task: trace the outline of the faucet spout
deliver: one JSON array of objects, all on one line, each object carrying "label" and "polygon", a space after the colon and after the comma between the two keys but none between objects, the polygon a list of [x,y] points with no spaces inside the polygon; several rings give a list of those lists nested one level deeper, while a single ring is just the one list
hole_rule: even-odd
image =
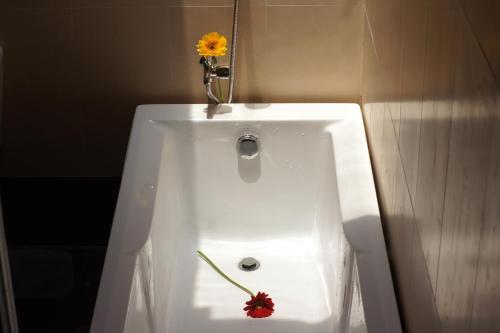
[{"label": "faucet spout", "polygon": [[217,104],[221,104],[221,102],[213,93],[211,85],[211,78],[205,85],[207,93],[208,98],[213,101],[213,102]]},{"label": "faucet spout", "polygon": [[213,78],[219,79],[228,77],[229,75],[225,72],[226,67],[220,66],[217,65],[215,60],[211,61],[203,56],[200,60],[200,63],[203,67],[203,82],[206,88],[207,95],[209,99],[213,102],[217,104],[221,104],[223,102],[212,92],[212,84]]}]

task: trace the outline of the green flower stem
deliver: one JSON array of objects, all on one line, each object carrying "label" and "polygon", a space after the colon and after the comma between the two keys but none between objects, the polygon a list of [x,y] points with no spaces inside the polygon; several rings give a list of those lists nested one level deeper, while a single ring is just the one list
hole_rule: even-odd
[{"label": "green flower stem", "polygon": [[[217,82],[217,94],[219,99],[221,103],[224,103],[224,96],[221,84],[221,80],[218,77],[216,78]],[[211,58],[211,65],[213,68],[214,71],[217,67],[218,61],[217,62],[217,57],[213,56]]]},{"label": "green flower stem", "polygon": [[254,297],[255,296],[253,292],[246,288],[229,277],[218,268],[204,253],[198,250],[197,253],[204,261],[208,264],[219,274],[229,282],[250,295]]},{"label": "green flower stem", "polygon": [[224,103],[224,95],[221,84],[221,81],[218,77],[217,79],[217,83],[219,99],[220,99],[221,103]]}]

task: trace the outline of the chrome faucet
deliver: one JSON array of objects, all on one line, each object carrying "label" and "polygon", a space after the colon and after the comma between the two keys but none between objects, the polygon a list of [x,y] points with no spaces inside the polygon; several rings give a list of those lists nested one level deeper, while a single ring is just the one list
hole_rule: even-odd
[{"label": "chrome faucet", "polygon": [[221,104],[223,102],[213,93],[211,85],[213,78],[220,79],[229,79],[229,90],[227,104],[231,103],[233,98],[235,72],[236,52],[236,47],[238,26],[239,8],[239,0],[234,0],[233,24],[232,29],[232,37],[230,55],[230,66],[221,66],[216,63],[216,58],[208,59],[203,56],[200,60],[200,64],[202,64],[204,69],[203,74],[203,82],[206,88],[207,94],[210,100],[211,100],[217,104]]},{"label": "chrome faucet", "polygon": [[215,79],[229,79],[230,75],[230,70],[229,66],[222,66],[218,65],[215,58],[212,58],[212,60],[203,57],[200,59],[200,63],[203,67],[203,82],[206,88],[208,97],[217,104],[223,103],[218,97],[213,94],[212,87],[212,81],[215,77]]}]

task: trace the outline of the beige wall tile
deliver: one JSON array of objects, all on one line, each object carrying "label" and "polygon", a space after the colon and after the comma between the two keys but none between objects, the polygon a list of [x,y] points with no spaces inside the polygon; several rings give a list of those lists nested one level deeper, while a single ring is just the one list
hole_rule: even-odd
[{"label": "beige wall tile", "polygon": [[402,106],[401,97],[401,85],[396,82],[400,82],[400,75],[397,77],[392,77],[387,80],[387,82],[392,82],[387,84],[386,88],[387,88],[386,96],[388,96],[385,103],[385,107],[390,113],[393,124],[395,131],[396,136],[399,142],[400,129],[401,117],[401,104]]},{"label": "beige wall tile", "polygon": [[386,109],[384,113],[384,119],[381,146],[379,150],[379,155],[381,156],[379,164],[380,175],[379,180],[380,188],[379,190],[383,208],[383,211],[388,215],[394,214],[394,202],[395,204],[394,195],[397,166],[400,162],[400,156],[398,150],[397,140],[390,112]]},{"label": "beige wall tile", "polygon": [[70,79],[70,45],[71,33],[70,28],[71,20],[70,11],[66,9],[51,9],[49,10],[0,10],[0,43],[4,49],[4,76],[5,80],[4,105],[2,118],[2,152],[1,175],[6,176],[14,176],[27,173],[31,176],[51,176],[72,174],[78,167],[83,150],[83,139],[80,127],[80,116],[72,111],[72,103],[69,86]]},{"label": "beige wall tile", "polygon": [[78,9],[81,8],[92,8],[115,7],[162,7],[166,6],[166,0],[70,0],[72,8]]},{"label": "beige wall tile", "polygon": [[166,8],[123,8],[89,8],[74,10],[73,15],[74,36],[72,48],[73,56],[72,86],[75,98],[74,112],[80,114],[83,120],[81,126],[85,134],[86,154],[87,159],[86,172],[93,175],[120,175],[133,115],[137,105],[145,103],[156,103],[168,101],[170,85],[169,50],[177,45],[170,41],[168,30],[168,13]]},{"label": "beige wall tile", "polygon": [[[171,49],[170,62],[172,76],[171,79],[169,95],[173,101],[180,103],[204,103],[207,101],[205,88],[202,81],[202,68],[199,63],[200,56],[196,53],[196,44],[203,34],[212,31],[216,31],[226,36],[229,41],[232,18],[232,8],[226,7],[219,8],[209,7],[176,7],[169,9],[169,29],[172,34],[172,42],[175,46]],[[219,59],[219,64],[229,64],[229,57],[227,55]]]},{"label": "beige wall tile", "polygon": [[363,101],[362,104],[362,114],[365,127],[366,137],[367,135],[367,141],[369,140],[371,124],[371,105]]},{"label": "beige wall tile", "polygon": [[458,36],[456,11],[452,7],[436,5],[430,8],[427,35],[426,58],[424,86],[424,98],[421,127],[415,215],[417,224],[420,232],[423,251],[427,263],[433,291],[436,291],[438,264],[444,201],[450,132],[453,98],[456,51],[456,44]]},{"label": "beige wall tile", "polygon": [[[363,74],[364,78],[362,88],[362,93],[363,99],[362,103],[365,119],[370,119],[367,128],[370,153],[374,170],[378,186],[382,176],[382,144],[385,115],[385,107],[382,93],[385,80],[383,73],[380,68],[377,55],[374,47],[363,47]],[[373,46],[368,23],[364,25],[364,37],[365,45]],[[382,210],[392,204],[392,200],[385,200],[380,196]],[[379,188],[379,195],[381,191]],[[369,114],[369,118],[366,117]]]},{"label": "beige wall tile", "polygon": [[372,37],[370,29],[370,25],[367,21],[364,17],[363,38],[364,43],[362,61],[362,88],[363,105],[385,100],[383,97],[384,78],[382,69],[380,65],[379,60]]},{"label": "beige wall tile", "polygon": [[375,165],[375,172],[377,177],[381,177],[382,170],[381,166],[382,162],[383,142],[383,132],[386,116],[385,118],[384,103],[374,102],[370,103],[371,109],[371,125],[370,129],[371,133],[370,138],[370,142],[372,151],[371,153],[374,160]]},{"label": "beige wall tile", "polygon": [[[187,6],[208,7],[233,7],[235,0],[165,0],[169,6]],[[241,9],[240,14],[245,15],[244,8],[250,7],[261,6],[266,6],[266,0],[240,0],[240,7]]]},{"label": "beige wall tile", "polygon": [[435,304],[434,295],[425,257],[423,252],[419,234],[416,229],[413,241],[413,251],[412,256],[413,258],[410,277],[410,301],[408,302],[410,315],[407,319],[406,330],[410,333],[441,333],[439,316]]},{"label": "beige wall tile", "polygon": [[490,154],[489,147],[492,131],[490,119],[496,111],[495,95],[496,91],[495,84],[487,65],[472,34],[468,29],[464,29],[457,52],[457,65],[451,134],[443,224],[436,300],[444,332],[468,332],[474,298],[474,287],[482,224],[484,219],[486,176],[489,168]]},{"label": "beige wall tile", "polygon": [[[170,6],[184,6],[211,7],[232,7],[234,4],[234,0],[163,0]],[[264,5],[264,0],[254,0],[251,2],[258,2]],[[240,1],[240,5],[241,4],[246,1]]]},{"label": "beige wall tile", "polygon": [[317,6],[336,5],[340,5],[349,7],[352,6],[356,6],[362,2],[362,0],[265,0],[268,6]]},{"label": "beige wall tile", "polygon": [[264,92],[267,101],[308,102],[357,101],[353,96],[360,96],[360,75],[361,53],[362,19],[362,7],[358,6],[350,11],[337,6],[296,6],[292,7],[268,7],[268,25],[267,44],[268,50],[264,59],[266,64]]},{"label": "beige wall tile", "polygon": [[71,0],[0,0],[0,9],[56,9],[69,8]]},{"label": "beige wall tile", "polygon": [[[478,266],[478,271],[475,284],[475,292],[474,309],[471,328],[471,332],[497,332],[499,327],[498,304],[500,297],[500,208],[499,200],[500,196],[500,116],[497,112],[490,120],[493,124],[493,135],[491,143],[490,160],[490,166],[487,179],[488,179],[486,197],[484,221]],[[500,106],[500,93],[497,97],[496,109],[498,110]]]},{"label": "beige wall tile", "polygon": [[405,179],[403,167],[399,160],[397,161],[395,170],[394,191],[394,212],[385,217],[385,227],[388,243],[389,241],[389,253],[396,285],[399,305],[402,310],[400,314],[404,325],[412,315],[411,310],[411,286],[410,288],[413,254],[413,240],[415,227],[414,222],[414,217],[409,194]]},{"label": "beige wall tile", "polygon": [[366,22],[370,30],[370,34],[369,39],[364,39],[373,41],[375,51],[377,55],[379,63],[379,70],[383,72],[386,78],[383,84],[380,88],[384,97],[385,106],[389,111],[393,120],[397,136],[399,137],[399,130],[401,102],[401,71],[402,49],[402,37],[401,0],[366,0],[366,15],[370,17],[370,20]]},{"label": "beige wall tile", "polygon": [[402,5],[402,14],[404,18],[402,25],[402,30],[403,44],[402,49],[401,96],[402,100],[401,107],[401,116],[399,134],[399,144],[402,160],[405,170],[406,179],[408,184],[413,205],[415,204],[419,149],[419,142],[423,92],[423,84],[425,57],[427,13],[427,8],[424,1],[403,0]]},{"label": "beige wall tile", "polygon": [[[438,0],[424,3],[407,0],[367,0],[366,6],[370,35],[364,44],[363,79],[363,104],[379,197],[383,209],[384,225],[401,308],[407,332],[469,332],[470,327],[475,332],[493,331],[499,326],[494,305],[498,300],[498,278],[495,254],[498,250],[496,231],[498,216],[498,197],[495,172],[499,167],[490,163],[500,152],[497,146],[500,139],[491,136],[499,118],[491,117],[498,110],[495,81],[480,46],[460,9],[458,1]],[[395,131],[392,141],[388,135],[387,117],[381,116],[382,104],[391,115]],[[391,143],[396,141],[400,110],[399,147],[401,159],[393,151]],[[416,228],[412,251],[404,246],[408,241],[412,226]],[[389,67],[400,66],[401,97],[397,97],[398,71]],[[412,221],[414,202],[416,223],[397,224],[402,220]],[[394,172],[394,190],[389,190],[390,176]],[[395,158],[396,170],[391,171],[389,162]],[[391,194],[394,201],[392,207],[386,203]],[[486,215],[487,219],[481,238],[482,223]],[[479,268],[476,282],[476,266],[479,254]],[[469,326],[473,308],[474,303],[474,321]],[[384,79],[391,82],[380,87]],[[411,277],[408,284],[407,273],[409,269]],[[428,19],[428,28],[424,23]]]},{"label": "beige wall tile", "polygon": [[252,6],[247,2],[243,1],[241,4],[241,11],[239,23],[239,36],[237,44],[237,48],[236,71],[234,97],[236,102],[264,102],[266,74],[266,60],[268,56],[267,25],[267,8],[263,6]]},{"label": "beige wall tile", "polygon": [[154,99],[165,96],[168,88],[170,74],[168,66],[169,50],[179,45],[171,40],[168,31],[168,9],[146,8],[90,8],[73,11],[73,49],[75,86],[76,94],[82,98],[90,96],[138,96]]},{"label": "beige wall tile", "polygon": [[[393,195],[395,172],[396,161],[399,157],[392,119],[383,102],[377,102],[381,99],[380,92],[385,80],[379,68],[373,48],[365,48],[364,61],[364,70],[372,75],[364,81],[363,96],[363,107],[365,119],[367,126],[371,158],[374,163],[374,171],[377,182],[380,207],[384,215],[391,214],[394,212],[393,205]],[[368,33],[368,29],[365,24],[365,33]]]},{"label": "beige wall tile", "polygon": [[464,7],[466,15],[479,42],[492,68],[497,80],[497,85],[500,85],[500,2],[493,0],[460,0]]},{"label": "beige wall tile", "polygon": [[[233,7],[236,0],[165,0],[169,6],[187,6],[208,7]],[[240,6],[241,10],[240,14],[244,14],[245,7],[266,6],[266,0],[240,0]]]},{"label": "beige wall tile", "polygon": [[369,26],[370,26],[376,53],[380,63],[381,69],[385,72],[393,72],[396,74],[391,77],[398,78],[397,72],[401,59],[401,26],[402,22],[401,13],[401,0],[366,0],[366,11],[369,18]]}]

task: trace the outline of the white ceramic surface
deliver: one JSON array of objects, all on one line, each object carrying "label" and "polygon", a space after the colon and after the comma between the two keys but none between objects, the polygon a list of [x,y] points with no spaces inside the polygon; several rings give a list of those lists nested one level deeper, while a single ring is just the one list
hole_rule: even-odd
[{"label": "white ceramic surface", "polygon": [[[260,332],[287,333],[381,332],[397,333],[401,330],[384,243],[364,129],[359,106],[351,104],[233,104],[221,106],[212,119],[207,119],[206,105],[147,105],[138,107],[133,125],[120,192],[91,330],[95,333],[123,332],[212,333]],[[204,251],[229,275],[254,291],[268,291],[276,304],[274,316],[264,319],[248,319],[242,309],[249,296],[226,282],[194,254],[197,249]],[[239,158],[236,147],[237,139],[248,132],[260,139],[260,155],[251,161]],[[240,259],[249,256],[256,257],[262,266],[254,272],[242,272],[237,266]]]}]

